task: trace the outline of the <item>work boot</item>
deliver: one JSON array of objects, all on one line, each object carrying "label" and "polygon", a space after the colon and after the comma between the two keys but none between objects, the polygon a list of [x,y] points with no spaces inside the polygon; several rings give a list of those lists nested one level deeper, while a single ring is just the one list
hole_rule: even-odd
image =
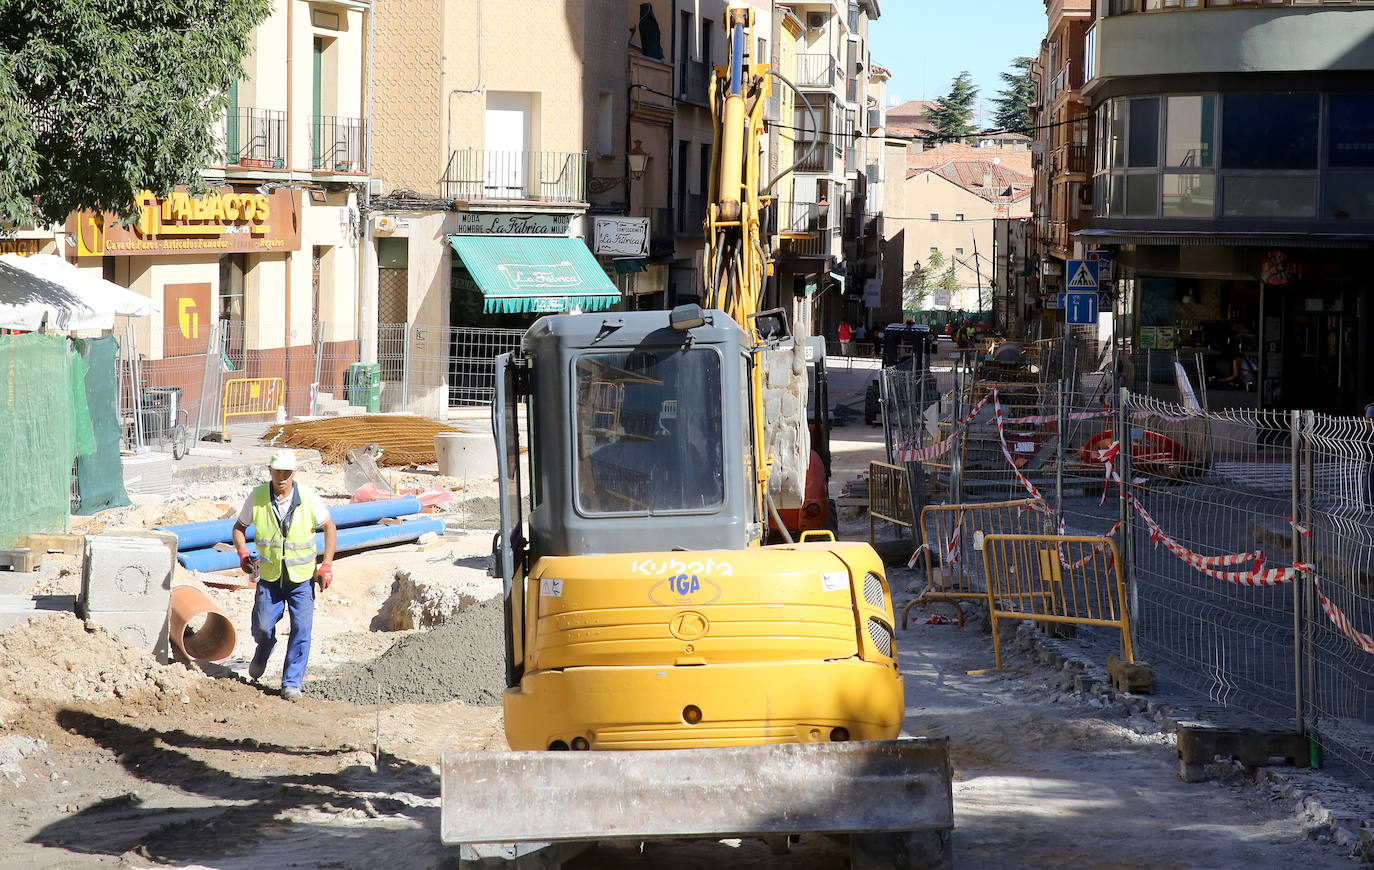
[{"label": "work boot", "polygon": [[298,701],[302,696],[302,691],[300,687],[292,686],[283,686],[281,694],[284,699],[290,701]]},{"label": "work boot", "polygon": [[256,681],[264,674],[267,663],[267,657],[256,652],[249,665],[248,672],[251,680]]}]

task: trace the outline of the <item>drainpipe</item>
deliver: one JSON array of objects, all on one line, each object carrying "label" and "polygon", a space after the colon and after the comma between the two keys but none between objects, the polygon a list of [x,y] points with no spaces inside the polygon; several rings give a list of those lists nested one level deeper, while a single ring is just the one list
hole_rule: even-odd
[{"label": "drainpipe", "polygon": [[[293,95],[293,41],[294,1],[286,0],[286,111],[287,115],[286,134],[286,164],[288,175],[288,186],[294,179],[293,162],[294,158],[293,145],[294,114]],[[291,376],[291,280],[292,252],[285,251],[284,299],[284,348],[283,405],[290,388]]]}]

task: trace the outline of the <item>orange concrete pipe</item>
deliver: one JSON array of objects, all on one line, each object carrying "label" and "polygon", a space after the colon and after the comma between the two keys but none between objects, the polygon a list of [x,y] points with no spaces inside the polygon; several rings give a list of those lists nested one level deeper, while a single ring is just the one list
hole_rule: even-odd
[{"label": "orange concrete pipe", "polygon": [[172,589],[169,623],[169,634],[172,645],[182,658],[215,661],[226,659],[233,653],[237,641],[235,629],[229,617],[197,588],[190,586],[179,586]]}]

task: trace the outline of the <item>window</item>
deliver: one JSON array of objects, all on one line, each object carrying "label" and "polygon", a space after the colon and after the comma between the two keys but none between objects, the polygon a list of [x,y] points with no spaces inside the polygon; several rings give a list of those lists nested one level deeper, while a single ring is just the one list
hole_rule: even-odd
[{"label": "window", "polygon": [[724,500],[723,423],[720,355],[712,348],[621,351],[585,354],[577,358],[574,411],[577,421],[577,504],[582,512],[634,514],[716,510]]},{"label": "window", "polygon": [[938,213],[931,213],[930,218],[931,222],[939,222],[940,218]]},{"label": "window", "polygon": [[1223,169],[1273,169],[1284,170],[1317,169],[1317,157],[1319,101],[1316,94],[1265,93],[1261,94],[1229,94],[1224,97],[1222,120],[1221,165]]},{"label": "window", "polygon": [[1215,192],[1215,177],[1211,174],[1195,174],[1172,173],[1164,175],[1164,191],[1162,197],[1162,213],[1164,217],[1203,218],[1211,218],[1214,214]]},{"label": "window", "polygon": [[962,221],[965,219],[964,214],[960,213],[956,213],[955,218],[956,221]]},{"label": "window", "polygon": [[1333,167],[1374,167],[1374,96],[1363,94],[1332,94],[1329,99],[1328,126],[1328,164]]},{"label": "window", "polygon": [[1265,175],[1261,176],[1228,176],[1223,181],[1223,215],[1230,217],[1314,217],[1316,213],[1317,177]]},{"label": "window", "polygon": [[939,251],[937,247],[931,247],[929,250],[929,256],[934,257],[939,255]]},{"label": "window", "polygon": [[955,248],[954,251],[955,256],[962,256],[964,253],[964,249],[960,248]]},{"label": "window", "polygon": [[1165,153],[1165,165],[1171,167],[1208,167],[1212,166],[1215,143],[1215,96],[1170,96],[1167,101],[1167,119]]},{"label": "window", "polygon": [[1127,166],[1134,168],[1154,167],[1158,165],[1158,126],[1159,102],[1157,98],[1146,98],[1129,100],[1129,134],[1127,160]]}]

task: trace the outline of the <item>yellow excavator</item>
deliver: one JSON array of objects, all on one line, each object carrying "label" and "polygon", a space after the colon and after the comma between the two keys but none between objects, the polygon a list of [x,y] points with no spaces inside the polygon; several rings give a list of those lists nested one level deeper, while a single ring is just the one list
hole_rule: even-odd
[{"label": "yellow excavator", "polygon": [[[936,867],[948,864],[952,793],[948,745],[943,739],[897,739],[905,711],[891,594],[880,558],[866,543],[838,542],[829,532],[809,532],[798,542],[763,546],[769,516],[800,498],[807,463],[804,336],[792,337],[785,310],[758,311],[770,262],[761,231],[760,150],[763,105],[775,78],[767,64],[749,62],[753,9],[736,1],[725,15],[731,62],[715,71],[711,93],[717,122],[703,301],[667,311],[556,315],[541,318],[527,332],[518,351],[497,358],[493,427],[501,470],[501,529],[494,540],[494,572],[504,580],[506,685],[503,701],[509,752],[445,752],[442,760],[441,837],[471,866],[551,867],[598,840],[761,837],[780,847],[803,834],[849,835],[854,867]],[[770,400],[790,391],[792,403]]]}]

